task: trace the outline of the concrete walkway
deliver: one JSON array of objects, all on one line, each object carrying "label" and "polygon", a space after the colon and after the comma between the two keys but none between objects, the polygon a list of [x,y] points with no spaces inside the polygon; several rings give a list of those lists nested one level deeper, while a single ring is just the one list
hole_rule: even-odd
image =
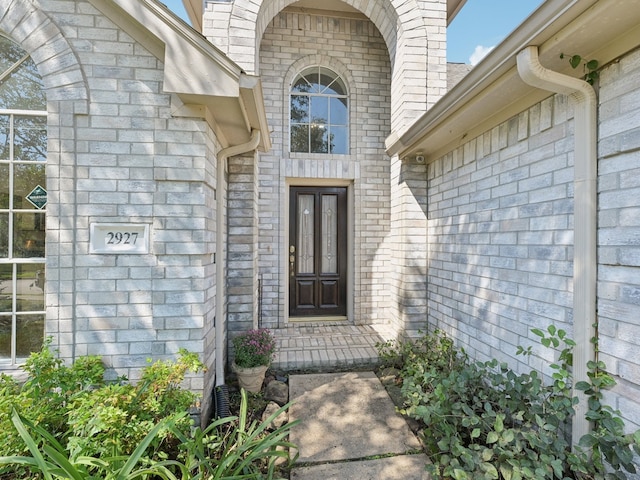
[{"label": "concrete walkway", "polygon": [[349,479],[368,480],[426,480],[430,478],[424,469],[428,459],[420,450],[420,444],[402,417],[395,412],[395,406],[374,372],[347,372],[342,373],[295,375],[289,377],[290,399],[294,402],[289,413],[291,420],[299,419],[300,423],[292,429],[290,441],[299,447],[298,466],[291,471],[291,480],[344,480]]}]

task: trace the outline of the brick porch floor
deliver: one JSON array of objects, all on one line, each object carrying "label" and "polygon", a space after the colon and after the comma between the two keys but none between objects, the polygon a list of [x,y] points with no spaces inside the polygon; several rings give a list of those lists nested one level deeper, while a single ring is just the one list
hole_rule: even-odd
[{"label": "brick porch floor", "polygon": [[373,327],[365,325],[312,326],[295,324],[279,329],[273,329],[277,344],[277,350],[276,357],[271,366],[271,370],[284,372],[307,371],[329,372],[357,368],[373,368],[379,361],[375,344],[385,340]]}]

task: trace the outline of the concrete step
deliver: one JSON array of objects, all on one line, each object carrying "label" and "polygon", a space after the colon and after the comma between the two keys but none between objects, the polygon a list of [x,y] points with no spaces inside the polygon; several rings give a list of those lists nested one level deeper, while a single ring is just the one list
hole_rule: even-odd
[{"label": "concrete step", "polygon": [[277,345],[276,357],[272,363],[271,370],[278,372],[321,372],[340,371],[350,369],[373,369],[379,362],[378,352],[375,347],[376,343],[386,341],[379,332],[371,326],[365,325],[347,325],[317,326],[299,325],[295,324],[284,328],[272,330],[276,339]]}]

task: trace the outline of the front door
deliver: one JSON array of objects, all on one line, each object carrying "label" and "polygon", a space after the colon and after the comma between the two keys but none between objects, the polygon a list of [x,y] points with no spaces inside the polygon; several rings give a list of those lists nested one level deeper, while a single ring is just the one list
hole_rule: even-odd
[{"label": "front door", "polygon": [[291,187],[290,196],[289,280],[290,284],[289,305],[289,313],[290,317],[327,316],[346,316],[347,240],[347,187]]}]

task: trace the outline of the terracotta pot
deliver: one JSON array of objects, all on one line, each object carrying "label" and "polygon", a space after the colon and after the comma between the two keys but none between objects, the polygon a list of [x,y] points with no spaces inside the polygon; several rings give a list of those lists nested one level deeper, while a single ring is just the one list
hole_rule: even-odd
[{"label": "terracotta pot", "polygon": [[249,368],[240,367],[233,362],[232,367],[233,372],[236,373],[240,387],[241,387],[250,392],[255,393],[260,392],[268,366],[249,367]]}]

